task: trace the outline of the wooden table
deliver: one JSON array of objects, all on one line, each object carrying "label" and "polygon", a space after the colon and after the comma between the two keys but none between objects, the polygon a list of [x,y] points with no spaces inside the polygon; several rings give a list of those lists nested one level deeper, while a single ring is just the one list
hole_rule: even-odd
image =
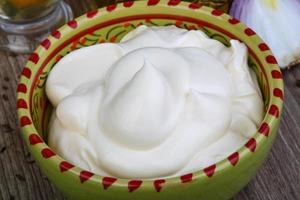
[{"label": "wooden table", "polygon": [[[18,126],[18,120],[16,112],[16,88],[19,77],[28,55],[18,55],[5,52],[0,52],[0,200],[20,200],[60,200],[65,199],[61,193],[49,181],[42,173],[29,153],[20,136],[20,130]],[[283,199],[292,200],[300,199],[300,65],[283,72],[285,84],[285,100],[284,111],[278,136],[267,160],[256,176],[234,199],[237,200],[283,200]],[[69,0],[76,17],[91,8],[92,4],[85,5],[85,1]]]}]

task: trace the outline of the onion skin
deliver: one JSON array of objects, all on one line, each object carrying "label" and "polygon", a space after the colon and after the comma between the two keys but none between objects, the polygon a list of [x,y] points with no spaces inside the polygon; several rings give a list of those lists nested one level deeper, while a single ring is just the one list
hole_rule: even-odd
[{"label": "onion skin", "polygon": [[300,22],[299,24],[300,16],[300,0],[287,0],[289,1],[281,0],[234,0],[229,14],[238,19],[254,30],[269,46],[277,60],[280,67],[283,68],[289,67],[300,62]]}]

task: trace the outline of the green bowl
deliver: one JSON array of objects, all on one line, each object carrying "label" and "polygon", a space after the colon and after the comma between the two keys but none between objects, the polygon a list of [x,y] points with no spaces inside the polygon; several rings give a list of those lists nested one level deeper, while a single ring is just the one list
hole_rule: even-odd
[{"label": "green bowl", "polygon": [[[22,135],[26,144],[42,170],[53,183],[71,199],[91,200],[96,199],[150,199],[199,199],[229,199],[245,186],[255,174],[268,154],[276,135],[283,104],[283,85],[282,76],[275,59],[268,47],[252,30],[237,20],[219,11],[194,3],[186,3],[179,0],[161,1],[155,0],[127,2],[121,4],[113,5],[88,13],[68,23],[45,39],[32,55],[23,71],[18,88],[18,98],[17,105]],[[232,152],[228,158],[204,169],[178,177],[152,180],[137,179],[133,180],[110,177],[103,177],[81,169],[68,162],[55,153],[45,142],[47,138],[47,126],[52,108],[45,94],[45,83],[48,73],[61,57],[76,49],[104,42],[117,42],[127,33],[142,24],[153,26],[162,26],[174,24],[179,27],[190,29],[198,29],[203,31],[210,37],[220,41],[229,47],[229,39],[233,38],[244,42],[249,50],[249,65],[255,72],[258,78],[260,87],[263,94],[265,115],[260,127],[250,140],[236,152]]]}]

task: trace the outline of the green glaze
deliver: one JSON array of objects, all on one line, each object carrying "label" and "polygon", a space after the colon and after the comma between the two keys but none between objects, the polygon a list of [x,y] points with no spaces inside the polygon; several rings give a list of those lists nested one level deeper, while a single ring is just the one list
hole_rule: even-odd
[{"label": "green glaze", "polygon": [[[132,5],[126,4],[120,4],[101,9],[96,12],[81,16],[74,21],[62,27],[39,46],[26,65],[18,87],[18,113],[22,130],[22,135],[30,151],[45,174],[70,199],[76,200],[111,199],[135,199],[139,200],[168,199],[200,199],[204,200],[229,199],[249,182],[264,161],[275,139],[283,103],[281,96],[283,92],[283,84],[280,71],[271,53],[266,46],[259,46],[262,42],[258,36],[249,32],[243,24],[233,21],[230,16],[214,11],[210,8],[182,2],[177,5],[168,5],[168,1],[149,0],[136,2]],[[64,160],[53,152],[44,141],[47,137],[47,124],[51,111],[51,107],[45,95],[45,81],[50,70],[61,57],[76,49],[102,42],[117,42],[127,33],[141,24],[152,26],[161,26],[175,24],[180,27],[190,29],[201,29],[209,36],[222,42],[228,46],[230,37],[237,38],[244,42],[252,51],[249,57],[249,65],[257,75],[264,99],[265,105],[265,116],[260,129],[246,145],[240,148],[238,152],[232,152],[240,158],[232,156],[231,159],[226,159],[209,168],[181,177],[169,178],[162,181],[156,180],[142,180],[112,179],[106,178],[96,175],[86,176],[89,172],[82,172],[82,169],[66,164]],[[105,185],[110,181],[115,180],[110,186]],[[260,62],[265,72],[260,68],[258,62]],[[142,184],[137,188],[133,187],[138,183]]]}]

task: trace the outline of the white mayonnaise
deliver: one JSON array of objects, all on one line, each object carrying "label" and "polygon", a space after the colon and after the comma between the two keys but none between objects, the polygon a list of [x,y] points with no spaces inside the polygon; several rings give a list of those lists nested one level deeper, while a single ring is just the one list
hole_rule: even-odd
[{"label": "white mayonnaise", "polygon": [[70,162],[82,168],[101,175],[125,178],[152,178],[176,176],[202,169],[225,158],[239,148],[255,133],[263,115],[263,104],[256,78],[247,66],[247,49],[245,45],[233,39],[230,48],[225,47],[221,42],[208,38],[202,31],[189,31],[172,26],[162,27],[152,27],[140,26],[125,36],[119,44],[106,43],[80,49],[69,54],[59,61],[51,71],[46,84],[46,91],[49,99],[55,108],[50,125],[49,144],[57,153]]}]

